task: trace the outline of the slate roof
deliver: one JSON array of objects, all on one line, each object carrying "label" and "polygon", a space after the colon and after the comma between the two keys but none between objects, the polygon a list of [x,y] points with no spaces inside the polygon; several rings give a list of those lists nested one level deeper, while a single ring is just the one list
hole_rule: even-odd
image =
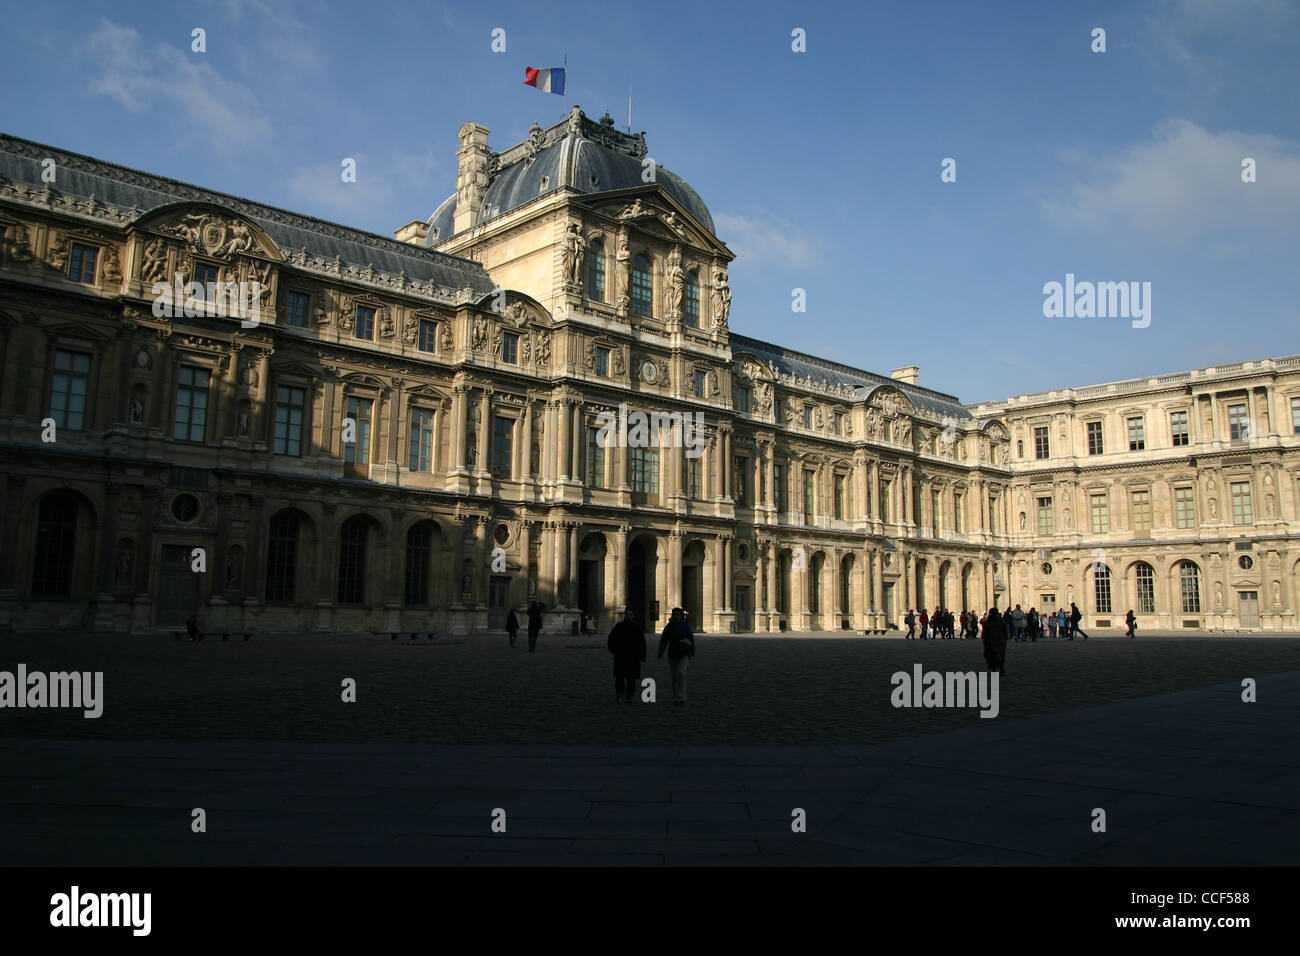
[{"label": "slate roof", "polygon": [[359,268],[397,276],[404,272],[408,279],[450,290],[469,288],[481,295],[492,291],[494,283],[479,263],[390,238],[133,169],[0,133],[0,175],[5,182],[24,185],[37,190],[43,189],[41,159],[54,158],[57,168],[57,184],[51,187],[53,194],[95,199],[98,204],[136,210],[142,215],[165,205],[178,202],[210,202],[227,208],[258,224],[286,254],[305,248],[308,254]]}]

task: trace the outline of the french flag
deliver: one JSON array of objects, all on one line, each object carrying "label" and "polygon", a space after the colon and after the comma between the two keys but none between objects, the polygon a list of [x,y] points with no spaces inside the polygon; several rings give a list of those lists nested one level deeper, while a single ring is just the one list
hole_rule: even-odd
[{"label": "french flag", "polygon": [[540,91],[563,96],[565,89],[565,68],[542,69],[526,67],[526,74],[525,85],[533,86]]}]

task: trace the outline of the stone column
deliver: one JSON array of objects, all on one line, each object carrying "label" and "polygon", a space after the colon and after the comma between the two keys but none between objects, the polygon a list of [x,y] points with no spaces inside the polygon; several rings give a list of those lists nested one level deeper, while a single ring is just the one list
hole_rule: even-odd
[{"label": "stone column", "polygon": [[[629,546],[629,538],[630,526],[620,525],[616,531],[615,592],[615,613],[620,616],[626,608],[627,564],[627,554]],[[648,622],[640,621],[638,623],[645,627]]]},{"label": "stone column", "polygon": [[521,428],[521,435],[518,461],[520,466],[517,472],[522,481],[529,481],[533,477],[531,469],[532,421],[532,414],[533,402],[529,399],[524,405]]},{"label": "stone column", "polygon": [[466,436],[468,411],[467,396],[467,388],[462,384],[457,383],[453,388],[453,399],[451,424],[452,466],[455,472],[464,473],[466,469]]},{"label": "stone column", "polygon": [[480,393],[479,400],[478,453],[478,461],[477,474],[482,477],[490,476],[491,455],[492,451],[491,444],[492,429],[491,424],[491,404],[490,400],[491,392],[488,388],[483,388]]},{"label": "stone column", "polygon": [[674,607],[681,606],[682,598],[681,588],[682,574],[683,544],[683,533],[678,527],[669,531],[669,554],[668,587],[667,593],[669,606]]},{"label": "stone column", "polygon": [[570,467],[572,460],[571,448],[572,442],[572,418],[568,411],[568,398],[561,398],[556,412],[559,419],[559,431],[557,451],[558,467],[556,472],[560,481],[567,481],[570,476]]},{"label": "stone column", "polygon": [[774,631],[779,629],[778,619],[778,609],[776,601],[776,585],[780,553],[777,545],[774,541],[765,556],[765,569],[767,581],[765,593],[768,615],[768,631]]}]

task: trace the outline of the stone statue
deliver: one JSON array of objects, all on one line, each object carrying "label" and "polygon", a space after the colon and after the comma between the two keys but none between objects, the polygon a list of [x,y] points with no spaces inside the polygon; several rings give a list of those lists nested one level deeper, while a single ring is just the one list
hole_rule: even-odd
[{"label": "stone statue", "polygon": [[1266,513],[1268,517],[1274,517],[1275,513],[1274,503],[1274,499],[1272,495],[1268,495],[1266,498]]},{"label": "stone statue", "polygon": [[1273,607],[1281,607],[1280,584],[1278,581],[1274,580],[1272,583]]},{"label": "stone statue", "polygon": [[106,282],[116,284],[122,282],[122,275],[117,251],[115,247],[109,246],[105,251],[104,277]]},{"label": "stone statue", "polygon": [[611,350],[611,359],[612,369],[615,374],[622,375],[625,371],[624,350],[620,347],[616,347]]},{"label": "stone statue", "polygon": [[140,393],[137,391],[132,394],[130,401],[130,422],[133,424],[142,424],[144,420],[144,403]]},{"label": "stone statue", "polygon": [[246,437],[250,426],[250,418],[249,411],[246,404],[239,409],[237,429],[239,437]]},{"label": "stone statue", "polygon": [[616,296],[615,301],[619,310],[626,310],[629,302],[630,251],[626,231],[620,233],[616,247],[615,286]]},{"label": "stone statue", "polygon": [[577,285],[581,284],[582,259],[586,241],[582,235],[579,223],[569,223],[563,253],[564,274],[568,283],[572,285]]},{"label": "stone statue", "polygon": [[1218,582],[1215,583],[1216,606],[1221,608],[1223,605],[1223,593],[1222,584]]},{"label": "stone statue", "polygon": [[1019,513],[1019,530],[1022,531],[1026,530],[1026,515],[1023,511]]},{"label": "stone statue", "polygon": [[378,317],[379,321],[379,333],[382,338],[390,338],[394,335],[395,329],[394,323],[389,308],[380,308]]},{"label": "stone statue", "polygon": [[538,335],[537,354],[537,361],[540,366],[545,366],[549,364],[551,356],[551,339],[549,331],[544,330]]},{"label": "stone statue", "polygon": [[226,567],[226,588],[235,589],[241,587],[242,573],[242,553],[237,549],[233,549],[227,556]]},{"label": "stone statue", "polygon": [[472,573],[470,560],[466,559],[461,578],[461,587],[462,597],[469,597],[472,589]]},{"label": "stone statue", "polygon": [[679,246],[674,246],[668,257],[666,268],[667,290],[667,310],[670,315],[680,314],[684,285],[684,273],[681,250]]},{"label": "stone statue", "polygon": [[1072,514],[1070,510],[1066,509],[1063,515],[1065,528],[1068,530],[1072,527]]},{"label": "stone statue", "polygon": [[713,312],[712,319],[714,331],[723,332],[727,331],[730,306],[731,302],[731,291],[729,287],[725,271],[719,270],[715,272],[713,294],[712,298]]},{"label": "stone statue", "polygon": [[157,282],[162,282],[166,281],[167,255],[167,249],[166,244],[162,239],[154,238],[144,245],[144,260],[141,273],[142,283],[147,286],[151,286]]},{"label": "stone statue", "polygon": [[1210,517],[1213,521],[1218,519],[1217,511],[1217,504],[1216,499],[1210,497],[1208,504]]},{"label": "stone statue", "polygon": [[482,317],[478,317],[475,322],[472,333],[472,347],[474,351],[482,351],[486,348],[488,339],[488,331],[486,322]]},{"label": "stone statue", "polygon": [[119,545],[116,567],[117,573],[116,582],[118,586],[127,587],[131,584],[131,575],[133,559],[132,550],[130,544],[124,541]]},{"label": "stone statue", "polygon": [[327,325],[329,320],[326,310],[319,305],[316,309],[315,316],[318,327],[319,326]]}]

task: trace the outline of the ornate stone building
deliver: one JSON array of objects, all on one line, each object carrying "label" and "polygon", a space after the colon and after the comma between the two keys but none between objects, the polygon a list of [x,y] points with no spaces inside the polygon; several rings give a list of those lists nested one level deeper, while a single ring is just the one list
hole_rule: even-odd
[{"label": "ornate stone building", "polygon": [[[389,239],[10,137],[0,137],[0,434],[5,551],[0,552],[0,626],[136,632],[175,628],[196,612],[206,630],[484,630],[533,599],[548,605],[549,627],[567,630],[584,610],[605,626],[624,605],[659,625],[679,603],[705,632],[883,628],[911,607],[1078,601],[1090,622],[1119,619],[1133,605],[1148,626],[1239,626],[1296,627],[1300,515],[1300,359],[1284,359],[965,407],[955,397],[919,387],[914,366],[881,376],[733,333],[727,250],[702,199],[679,177],[648,159],[645,140],[574,109],[565,121],[499,153],[475,123],[461,127],[455,195]],[[601,442],[600,418],[631,410],[669,421],[703,416],[702,440]],[[224,282],[246,283],[248,298],[220,299]]]}]

